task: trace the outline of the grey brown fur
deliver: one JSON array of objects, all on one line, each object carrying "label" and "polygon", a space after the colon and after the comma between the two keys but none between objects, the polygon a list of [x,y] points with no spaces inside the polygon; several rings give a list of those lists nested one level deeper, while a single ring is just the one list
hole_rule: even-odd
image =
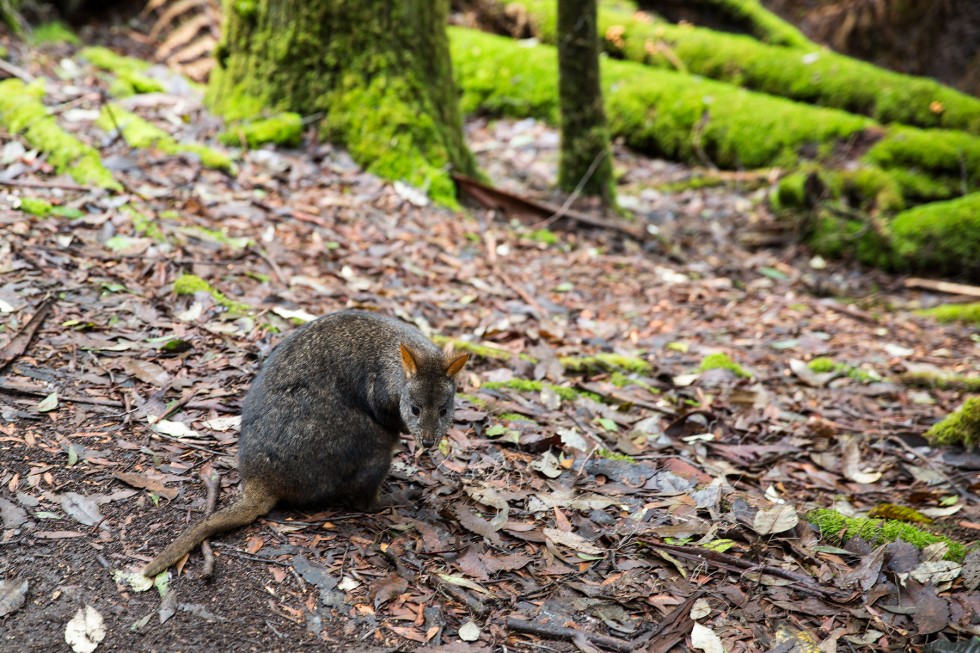
[{"label": "grey brown fur", "polygon": [[426,448],[440,440],[452,423],[456,375],[469,356],[442,351],[412,326],[398,320],[369,312],[352,310],[334,313],[308,323],[286,338],[269,357],[244,400],[239,445],[239,466],[243,489],[237,501],[191,527],[146,566],[142,574],[154,577],[210,535],[244,525],[269,512],[280,501],[295,504],[341,503],[365,510],[377,505],[379,486],[386,476],[399,432],[410,433]]}]

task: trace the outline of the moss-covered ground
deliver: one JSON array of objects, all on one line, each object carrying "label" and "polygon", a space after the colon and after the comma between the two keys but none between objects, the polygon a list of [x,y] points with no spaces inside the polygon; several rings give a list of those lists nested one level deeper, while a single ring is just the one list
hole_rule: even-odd
[{"label": "moss-covered ground", "polygon": [[858,537],[873,545],[902,540],[920,548],[939,542],[945,543],[948,547],[945,559],[961,561],[965,554],[965,548],[962,544],[944,536],[930,533],[922,529],[900,521],[847,517],[833,510],[816,509],[806,515],[807,521],[817,527],[823,537],[828,538],[841,545],[853,537]]},{"label": "moss-covered ground", "polygon": [[98,151],[82,142],[62,129],[55,118],[49,115],[41,99],[44,95],[44,85],[39,82],[28,85],[15,77],[0,82],[0,122],[11,134],[19,134],[33,147],[43,152],[56,171],[69,174],[79,184],[95,186],[112,190],[121,190],[121,186],[103,165]]},{"label": "moss-covered ground", "polygon": [[926,438],[937,445],[957,445],[972,449],[976,448],[980,441],[980,396],[975,396],[967,399],[959,409],[931,427],[925,434]]},{"label": "moss-covered ground", "polygon": [[96,124],[105,131],[110,132],[117,130],[132,148],[155,148],[167,154],[187,153],[197,156],[205,167],[221,170],[232,174],[236,171],[234,163],[228,154],[198,143],[179,143],[164,130],[115,104],[104,104]]}]

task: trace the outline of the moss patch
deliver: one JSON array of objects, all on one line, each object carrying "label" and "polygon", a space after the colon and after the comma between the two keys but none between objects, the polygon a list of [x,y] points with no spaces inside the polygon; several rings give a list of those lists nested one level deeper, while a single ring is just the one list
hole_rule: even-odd
[{"label": "moss patch", "polygon": [[270,143],[290,147],[294,147],[300,144],[302,136],[303,124],[302,118],[298,113],[286,112],[268,118],[242,122],[231,126],[219,136],[219,140],[222,144],[230,146],[238,146],[243,144],[250,148],[254,148],[266,143]]},{"label": "moss patch", "polygon": [[249,311],[250,307],[246,304],[232,300],[197,275],[188,274],[184,274],[173,282],[173,290],[176,295],[192,295],[198,292],[206,292],[220,305],[231,311],[241,313],[245,313]]},{"label": "moss patch", "polygon": [[504,388],[513,389],[523,392],[539,392],[546,387],[552,390],[562,399],[570,401],[580,397],[587,397],[597,402],[601,401],[600,397],[594,393],[577,390],[566,386],[562,386],[540,381],[525,379],[511,379],[511,380],[499,382],[486,382],[481,387],[485,389],[493,389]]},{"label": "moss patch", "polygon": [[97,67],[111,72],[115,77],[115,81],[110,87],[110,93],[117,97],[125,97],[130,95],[142,93],[163,92],[165,88],[161,82],[143,74],[151,66],[149,62],[117,54],[104,47],[97,46],[85,48],[79,53]]},{"label": "moss patch", "polygon": [[951,304],[940,305],[929,309],[920,310],[915,312],[919,315],[931,317],[942,323],[961,322],[980,326],[980,303],[975,303]]},{"label": "moss patch", "polygon": [[[468,352],[482,358],[488,359],[507,360],[513,357],[514,353],[506,349],[468,341],[450,338],[435,333],[432,337],[433,342],[440,346],[445,346],[449,343],[455,351],[464,352]],[[519,359],[534,363],[538,363],[537,359],[527,354],[521,353],[517,355]]]},{"label": "moss patch", "polygon": [[[657,70],[632,62],[604,61],[602,72],[606,110],[612,135],[622,137],[630,147],[651,155],[702,164],[706,158],[719,167],[733,169],[796,165],[803,150],[830,149],[836,143],[874,124],[870,119],[831,109],[813,107],[716,82],[664,70]],[[558,123],[555,49],[548,46],[526,47],[508,39],[459,28],[450,28],[450,40],[463,112],[532,117]]]},{"label": "moss patch", "polygon": [[55,43],[65,43],[77,45],[80,41],[76,34],[64,23],[60,21],[53,21],[39,25],[31,30],[26,41],[31,45],[36,46]]},{"label": "moss patch", "polygon": [[876,545],[901,540],[920,548],[939,542],[944,542],[949,547],[944,559],[961,561],[965,554],[965,546],[944,536],[933,534],[900,521],[857,518],[846,517],[835,511],[826,509],[816,509],[806,515],[806,520],[817,527],[822,536],[840,544],[854,537],[859,537],[872,545]]},{"label": "moss patch", "polygon": [[98,151],[80,141],[60,128],[54,118],[48,115],[47,110],[40,100],[44,93],[43,86],[39,81],[26,86],[20,79],[12,78],[0,82],[0,122],[11,134],[21,134],[31,146],[45,153],[48,160],[59,173],[67,173],[79,184],[99,187],[114,190],[122,190],[121,186],[103,166]]},{"label": "moss patch", "polygon": [[844,375],[862,383],[868,383],[881,380],[880,376],[850,365],[838,362],[828,357],[819,357],[812,360],[807,364],[810,370],[816,373],[832,373]]},{"label": "moss patch", "polygon": [[142,149],[155,148],[167,154],[183,153],[196,155],[205,167],[222,170],[231,174],[235,173],[235,165],[227,154],[197,143],[178,143],[166,132],[135,114],[127,111],[115,104],[108,104],[103,107],[96,124],[105,131],[110,132],[118,128],[126,142],[132,147]]},{"label": "moss patch", "polygon": [[967,392],[980,393],[980,376],[947,375],[921,372],[910,372],[899,375],[899,380],[904,384],[912,387],[931,388],[946,390],[958,390]]},{"label": "moss patch", "polygon": [[566,371],[577,373],[591,373],[616,370],[637,373],[649,372],[652,366],[646,361],[639,358],[610,353],[599,353],[593,356],[573,357],[560,357],[560,362]]},{"label": "moss patch", "polygon": [[980,250],[980,193],[975,193],[950,201],[926,204],[900,213],[890,223],[893,253],[891,267],[899,270],[918,269],[929,269],[952,274],[966,274],[973,277],[980,275],[980,259],[977,255]]},{"label": "moss patch", "polygon": [[950,445],[961,445],[970,449],[975,448],[980,442],[980,397],[969,397],[959,409],[931,427],[924,436],[934,444],[943,446]]},{"label": "moss patch", "polygon": [[752,374],[736,363],[726,354],[722,353],[713,353],[706,356],[702,361],[698,369],[699,373],[714,369],[726,369],[731,371],[740,377],[747,378],[751,378]]},{"label": "moss patch", "polygon": [[53,207],[50,203],[45,200],[38,198],[21,198],[19,207],[21,211],[39,217],[43,217],[48,215],[52,211]]}]

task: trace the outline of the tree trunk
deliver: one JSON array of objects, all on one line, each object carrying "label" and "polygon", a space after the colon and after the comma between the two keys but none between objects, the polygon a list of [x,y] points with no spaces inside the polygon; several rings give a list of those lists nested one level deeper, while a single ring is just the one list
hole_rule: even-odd
[{"label": "tree trunk", "polygon": [[224,0],[225,26],[216,54],[217,64],[209,85],[208,100],[212,107],[230,119],[253,117],[265,111],[295,111],[308,116],[322,115],[321,135],[347,147],[353,157],[370,171],[391,179],[403,179],[428,190],[434,198],[452,203],[455,191],[447,168],[473,175],[475,165],[464,141],[452,75],[445,29],[449,0]]},{"label": "tree trunk", "polygon": [[573,191],[579,188],[586,195],[599,196],[606,205],[613,201],[612,167],[608,131],[603,105],[598,58],[599,51],[596,30],[596,0],[558,0],[558,15],[559,102],[561,114],[561,151],[559,171],[559,185],[563,190]]}]

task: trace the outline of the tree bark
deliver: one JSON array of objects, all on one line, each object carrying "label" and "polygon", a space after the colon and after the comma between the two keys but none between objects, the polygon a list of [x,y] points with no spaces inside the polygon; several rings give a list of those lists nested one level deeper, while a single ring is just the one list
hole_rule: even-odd
[{"label": "tree bark", "polygon": [[252,117],[266,111],[295,111],[308,116],[322,115],[320,134],[347,147],[353,157],[370,171],[391,179],[403,179],[428,190],[436,198],[452,201],[453,187],[448,168],[472,175],[476,166],[464,142],[445,30],[449,0],[401,0],[393,3],[382,0],[224,0],[225,25],[208,91],[209,104],[229,119]]},{"label": "tree bark", "polygon": [[606,205],[613,202],[612,166],[607,125],[603,105],[598,58],[599,50],[596,30],[597,0],[558,0],[558,13],[559,102],[561,115],[561,151],[559,173],[559,185],[563,190],[572,191],[579,189],[586,195],[599,196]]}]

